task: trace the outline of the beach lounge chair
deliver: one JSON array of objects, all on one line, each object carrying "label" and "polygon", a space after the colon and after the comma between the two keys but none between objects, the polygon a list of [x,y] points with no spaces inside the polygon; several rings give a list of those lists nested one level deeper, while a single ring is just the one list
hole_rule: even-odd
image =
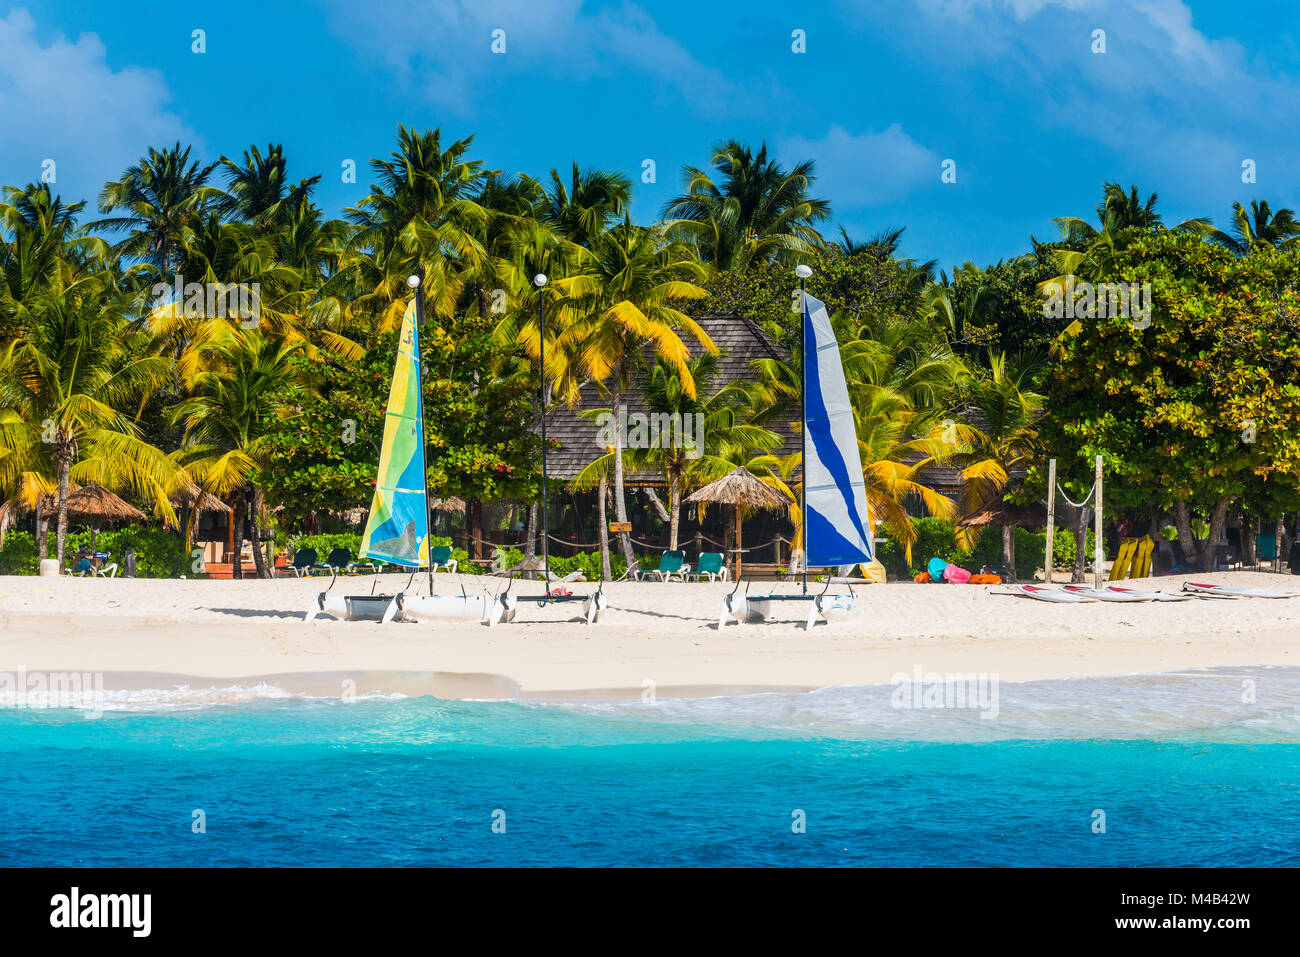
[{"label": "beach lounge chair", "polygon": [[706,576],[710,582],[717,580],[727,581],[729,572],[724,563],[724,556],[720,553],[700,553],[694,571],[687,573],[687,577],[693,578],[697,581]]},{"label": "beach lounge chair", "polygon": [[1274,571],[1280,571],[1281,562],[1277,547],[1276,535],[1272,532],[1257,534],[1256,539],[1256,561],[1260,564],[1267,562]]},{"label": "beach lounge chair", "polygon": [[318,553],[316,549],[308,548],[297,549],[292,565],[287,566],[294,576],[300,578],[310,573],[311,569],[317,565],[318,559]]},{"label": "beach lounge chair", "polygon": [[310,567],[314,570],[325,570],[335,575],[341,570],[349,568],[352,563],[352,556],[349,548],[333,548],[324,562],[316,562]]},{"label": "beach lounge chair", "polygon": [[436,572],[441,568],[453,574],[457,572],[457,560],[452,557],[452,546],[435,546],[430,548],[430,557],[431,571]]},{"label": "beach lounge chair", "polygon": [[656,569],[642,570],[637,571],[637,580],[647,580],[653,577],[660,581],[671,581],[674,575],[678,576],[680,580],[685,581],[685,577],[690,571],[690,566],[685,561],[685,552],[680,550],[666,551],[661,555],[659,565]]}]

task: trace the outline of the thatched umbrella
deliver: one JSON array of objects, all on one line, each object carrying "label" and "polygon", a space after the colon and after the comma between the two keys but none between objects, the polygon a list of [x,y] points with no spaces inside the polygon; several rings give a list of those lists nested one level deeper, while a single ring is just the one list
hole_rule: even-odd
[{"label": "thatched umbrella", "polygon": [[778,510],[787,508],[791,502],[787,496],[764,483],[743,467],[738,467],[725,476],[697,490],[686,497],[685,501],[695,503],[716,503],[733,505],[735,512],[735,579],[740,580],[742,566],[741,515],[742,509],[748,507]]},{"label": "thatched umbrella", "polygon": [[454,512],[464,512],[467,506],[466,501],[462,498],[454,496],[450,496],[446,498],[441,498],[435,497],[430,499],[430,508],[435,511]]},{"label": "thatched umbrella", "polygon": [[[103,486],[95,483],[89,483],[71,490],[67,497],[67,511],[69,523],[89,525],[91,532],[91,550],[94,551],[99,527],[106,522],[129,521],[143,521],[148,518],[145,514]],[[46,510],[51,518],[57,515],[57,500]]]}]

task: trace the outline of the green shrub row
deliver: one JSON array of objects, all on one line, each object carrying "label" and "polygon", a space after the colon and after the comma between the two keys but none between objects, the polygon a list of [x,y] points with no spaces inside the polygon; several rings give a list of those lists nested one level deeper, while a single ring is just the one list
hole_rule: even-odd
[{"label": "green shrub row", "polygon": [[[292,542],[294,549],[315,548],[322,561],[334,548],[348,548],[355,559],[359,552],[361,544],[361,535],[353,533],[331,533],[304,536]],[[550,569],[556,574],[562,576],[581,569],[588,580],[598,580],[600,576],[600,552],[583,552],[573,556],[550,556]],[[469,560],[468,552],[464,548],[455,547],[451,555],[458,561],[458,571],[467,574],[484,574],[482,567]],[[524,555],[520,549],[513,547],[504,548],[507,567],[522,562]],[[621,555],[611,554],[611,566],[615,579],[621,577],[626,569],[626,563]],[[656,567],[660,558],[656,556],[638,556],[642,567]],[[435,546],[452,544],[451,538],[444,536],[431,536],[430,543]]]},{"label": "green shrub row", "polygon": [[[986,528],[972,550],[962,551],[956,543],[954,524],[941,519],[922,518],[914,521],[918,537],[912,548],[912,562],[908,566],[902,546],[891,537],[879,545],[878,557],[892,578],[909,579],[926,570],[930,559],[936,557],[977,573],[982,566],[1000,567],[1002,549],[1000,528]],[[1027,580],[1044,565],[1046,533],[1021,528],[1016,530],[1016,576]],[[1057,528],[1054,533],[1054,563],[1058,566],[1071,565],[1075,559],[1075,540],[1072,531]],[[1087,534],[1087,553],[1091,554],[1094,538],[1090,529]]]},{"label": "green shrub row", "polygon": [[[112,554],[109,561],[119,564],[119,575],[124,574],[123,555],[128,548],[136,552],[136,576],[143,578],[177,578],[183,574],[191,578],[205,577],[193,570],[193,560],[190,554],[184,551],[182,537],[176,532],[161,528],[142,526],[130,526],[124,529],[101,531],[96,537],[95,548]],[[6,536],[4,546],[0,550],[0,575],[35,575],[38,571],[38,553],[35,535],[24,530],[11,530]],[[92,539],[89,530],[68,533],[65,543],[65,556],[70,560],[82,546],[89,548]],[[48,537],[48,556],[56,557],[56,534],[51,531]]]}]

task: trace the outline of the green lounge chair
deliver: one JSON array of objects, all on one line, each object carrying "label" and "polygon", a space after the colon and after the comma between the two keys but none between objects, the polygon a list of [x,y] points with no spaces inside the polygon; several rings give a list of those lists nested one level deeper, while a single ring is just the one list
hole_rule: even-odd
[{"label": "green lounge chair", "polygon": [[685,563],[685,552],[680,550],[664,552],[656,569],[638,571],[637,580],[646,580],[656,576],[658,581],[671,581],[675,575],[682,581],[685,581],[685,576],[690,570],[690,565]]},{"label": "green lounge chair", "polygon": [[437,572],[441,567],[451,573],[457,573],[457,560],[452,557],[452,546],[435,546],[430,549],[430,556],[431,572]]},{"label": "green lounge chair", "polygon": [[728,581],[728,570],[725,566],[722,553],[700,553],[694,571],[689,575],[697,581],[706,576],[711,581]]},{"label": "green lounge chair", "polygon": [[1270,563],[1274,570],[1279,571],[1281,563],[1277,548],[1277,541],[1274,533],[1262,533],[1256,535],[1256,561],[1261,564],[1266,562]]},{"label": "green lounge chair", "polygon": [[296,551],[293,562],[288,568],[294,576],[300,578],[310,574],[311,569],[317,565],[318,559],[318,553],[316,549],[308,548],[303,548]]}]

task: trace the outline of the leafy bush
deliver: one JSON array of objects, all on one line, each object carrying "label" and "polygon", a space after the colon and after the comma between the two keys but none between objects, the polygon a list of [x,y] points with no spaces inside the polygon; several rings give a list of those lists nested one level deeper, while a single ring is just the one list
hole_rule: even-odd
[{"label": "leafy bush", "polygon": [[[192,571],[190,555],[184,551],[182,537],[176,532],[161,528],[130,526],[124,529],[101,531],[96,538],[96,550],[110,552],[110,561],[119,564],[119,576],[123,573],[123,556],[128,547],[136,552],[136,576],[143,578],[176,578],[183,574],[189,577],[204,577]],[[7,533],[4,546],[0,551],[0,574],[36,575],[38,569],[38,553],[34,535],[21,529]],[[91,539],[90,531],[69,532],[65,544],[65,556],[73,556],[83,546],[89,548]],[[56,534],[51,530],[48,539],[48,556],[56,556]]]},{"label": "leafy bush", "polygon": [[[914,519],[918,539],[912,549],[912,565],[905,564],[902,547],[891,537],[879,545],[878,556],[892,578],[912,578],[926,570],[930,559],[936,557],[975,572],[984,566],[1001,566],[1001,534],[999,528],[986,528],[971,551],[963,552],[956,545],[954,525],[937,518]],[[1016,531],[1016,573],[1018,578],[1028,579],[1044,565],[1046,534],[1019,527]],[[1070,530],[1057,528],[1054,534],[1054,563],[1059,566],[1073,563],[1075,556],[1074,536]],[[1091,528],[1087,534],[1087,553],[1090,557],[1094,538]]]}]

